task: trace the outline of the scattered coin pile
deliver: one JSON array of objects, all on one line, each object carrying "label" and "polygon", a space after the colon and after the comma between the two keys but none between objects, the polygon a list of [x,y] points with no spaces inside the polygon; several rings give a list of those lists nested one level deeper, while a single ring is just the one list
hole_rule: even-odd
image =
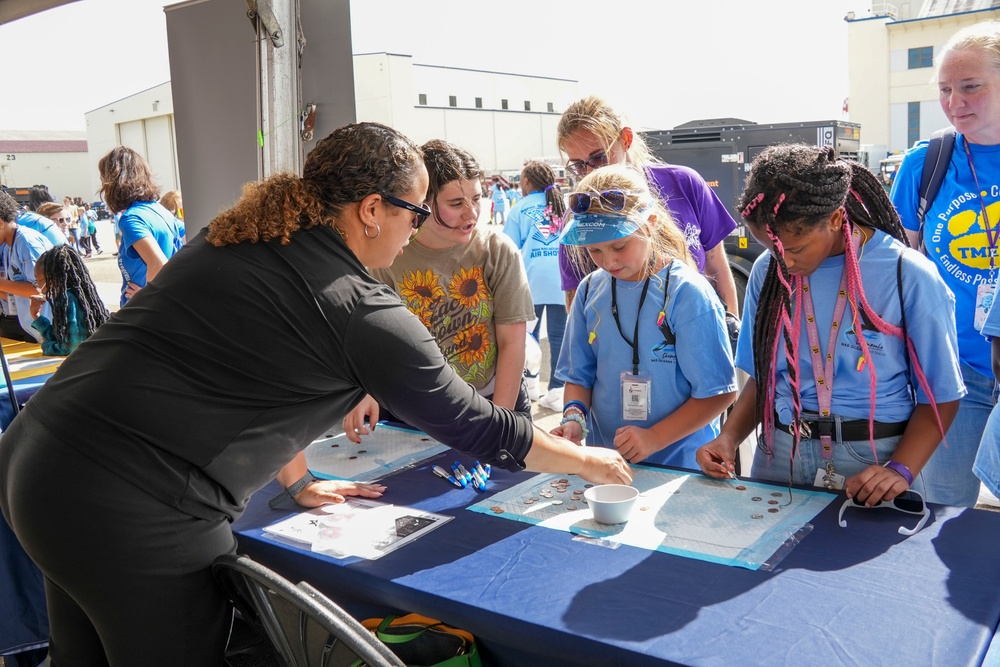
[{"label": "scattered coin pile", "polygon": [[[523,499],[523,504],[530,506],[542,499],[551,500],[548,504],[552,506],[560,506],[564,505],[564,501],[556,497],[556,494],[565,494],[569,491],[570,483],[566,478],[549,482],[551,489],[544,489],[538,493],[538,497],[533,496],[529,496]],[[569,500],[575,502],[580,502],[584,504],[587,502],[583,495],[585,488],[593,487],[593,484],[585,484],[582,489],[576,489],[570,492]],[[500,505],[495,505],[490,508],[493,513],[498,514],[504,513],[504,509]],[[580,508],[574,504],[569,504],[565,506],[565,511],[574,511]]]}]

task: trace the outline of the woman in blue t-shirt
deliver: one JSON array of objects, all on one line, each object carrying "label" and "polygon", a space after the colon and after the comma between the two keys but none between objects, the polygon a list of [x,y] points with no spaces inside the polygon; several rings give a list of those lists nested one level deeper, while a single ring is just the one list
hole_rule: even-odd
[{"label": "woman in blue t-shirt", "polygon": [[179,246],[173,215],[158,202],[159,189],[145,160],[131,148],[118,146],[100,159],[98,166],[102,187],[103,198],[112,212],[121,214],[117,224],[121,237],[118,254],[118,262],[123,278],[121,294],[121,306],[125,305],[134,294],[152,280]]}]

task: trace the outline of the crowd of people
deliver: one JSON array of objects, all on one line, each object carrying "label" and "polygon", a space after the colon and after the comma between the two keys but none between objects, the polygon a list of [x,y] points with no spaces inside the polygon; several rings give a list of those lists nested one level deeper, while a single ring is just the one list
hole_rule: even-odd
[{"label": "crowd of people", "polygon": [[[389,415],[477,458],[508,469],[576,474],[593,483],[631,482],[630,464],[645,462],[685,467],[720,479],[734,474],[739,444],[754,436],[752,476],[781,483],[824,487],[871,506],[909,492],[939,503],[974,506],[980,479],[996,494],[1000,465],[995,370],[1000,364],[1000,317],[991,310],[1000,212],[996,189],[1000,128],[1000,22],[961,30],[939,53],[937,69],[942,107],[958,134],[946,183],[924,222],[915,212],[925,143],[908,152],[889,195],[874,174],[825,147],[791,144],[768,147],[753,160],[737,209],[746,227],[767,249],[752,267],[744,303],[739,303],[722,242],[737,222],[700,175],[688,168],[658,162],[623,114],[602,98],[590,95],[568,106],[558,126],[558,144],[576,184],[565,198],[549,165],[532,160],[522,168],[514,204],[506,179],[487,180],[475,157],[459,145],[436,139],[419,146],[389,126],[364,121],[336,129],[308,154],[302,175],[280,174],[246,186],[242,198],[184,246],[180,198],[162,197],[140,155],[116,147],[99,162],[103,199],[120,218],[121,310],[111,319],[94,299],[74,242],[55,248],[44,232],[23,227],[0,196],[8,315],[74,350],[52,379],[27,403],[0,442],[0,510],[45,576],[53,661],[160,665],[148,646],[170,646],[169,664],[217,665],[227,640],[229,605],[212,584],[210,564],[237,546],[229,526],[256,491],[276,477],[287,499],[305,507],[386,493],[385,485],[315,479],[306,467],[303,449],[335,422],[357,443]],[[563,414],[549,433],[534,424],[524,354],[529,321],[537,338],[544,317],[552,356],[545,406]],[[69,494],[79,519],[53,530],[50,522]],[[487,201],[497,230],[476,224]],[[155,599],[159,623],[147,624],[148,601]],[[60,226],[69,215],[64,205],[49,218]],[[93,397],[114,393],[114,403],[94,404]],[[970,255],[980,263],[949,270]],[[750,377],[740,390],[736,369]]]}]

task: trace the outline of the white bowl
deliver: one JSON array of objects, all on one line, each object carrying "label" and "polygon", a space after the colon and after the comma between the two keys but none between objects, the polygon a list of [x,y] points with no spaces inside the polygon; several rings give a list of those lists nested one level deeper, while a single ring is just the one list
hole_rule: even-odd
[{"label": "white bowl", "polygon": [[638,490],[631,486],[619,484],[607,484],[594,486],[586,489],[584,495],[591,509],[595,521],[604,524],[617,524],[626,522],[634,506],[639,494]]}]

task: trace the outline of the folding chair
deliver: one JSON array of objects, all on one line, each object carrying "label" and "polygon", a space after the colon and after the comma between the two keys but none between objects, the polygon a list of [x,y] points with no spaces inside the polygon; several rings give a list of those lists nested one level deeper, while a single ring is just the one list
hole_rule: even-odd
[{"label": "folding chair", "polygon": [[248,557],[227,554],[217,558],[212,567],[215,580],[246,621],[267,636],[280,663],[285,667],[406,667],[403,663],[377,638],[330,599],[304,581],[296,585]]}]

